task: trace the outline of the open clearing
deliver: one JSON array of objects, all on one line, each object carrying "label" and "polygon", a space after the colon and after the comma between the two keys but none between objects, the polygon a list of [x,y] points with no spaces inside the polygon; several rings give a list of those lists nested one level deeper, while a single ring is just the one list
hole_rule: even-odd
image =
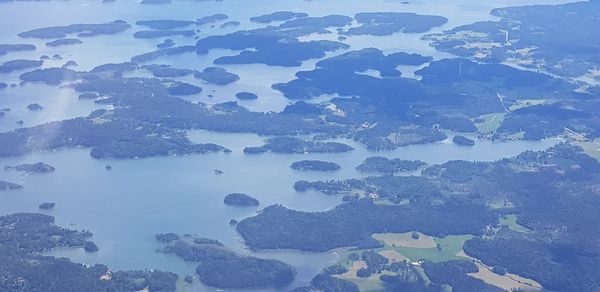
[{"label": "open clearing", "polygon": [[470,235],[452,235],[442,238],[434,238],[434,242],[433,247],[426,248],[420,247],[411,247],[393,246],[387,245],[383,248],[379,249],[380,253],[382,251],[392,250],[414,262],[421,260],[428,260],[434,262],[440,262],[459,259],[464,259],[464,257],[457,255],[463,248],[464,243],[473,237]]},{"label": "open clearing", "polygon": [[540,99],[523,99],[525,100],[520,100],[511,105],[510,104],[509,110],[512,111],[523,108],[531,106],[546,104],[548,100]]},{"label": "open clearing", "polygon": [[517,216],[513,214],[509,215],[507,215],[499,217],[499,225],[504,225],[508,226],[508,228],[514,231],[525,233],[529,233],[533,231],[530,229],[517,223]]},{"label": "open clearing", "polygon": [[477,123],[475,124],[478,129],[479,132],[484,134],[493,133],[499,128],[503,121],[505,117],[506,113],[492,113],[490,114],[486,114],[479,117],[485,121],[482,123]]},{"label": "open clearing", "polygon": [[356,273],[359,269],[363,268],[367,268],[367,265],[365,261],[361,260],[356,260],[358,261],[354,261],[350,267],[348,267],[348,271],[345,273],[339,275],[339,277],[348,279],[352,279],[357,278]]},{"label": "open clearing", "polygon": [[409,259],[394,250],[383,250],[385,251],[380,251],[379,254],[387,258],[389,261],[394,262],[400,262],[405,260],[409,260]]},{"label": "open clearing", "polygon": [[480,279],[487,283],[501,288],[509,291],[516,289],[521,289],[525,291],[537,291],[541,290],[541,285],[535,281],[521,277],[520,276],[508,273],[504,275],[500,275],[493,272],[487,267],[477,262],[475,264],[478,266],[479,270],[477,273],[469,273],[468,275],[475,278]]},{"label": "open clearing", "polygon": [[384,241],[385,245],[396,247],[421,248],[436,248],[436,243],[433,237],[425,235],[421,233],[417,232],[419,234],[419,238],[417,239],[412,238],[413,232],[408,232],[406,233],[383,233],[373,234],[372,237],[380,241]]},{"label": "open clearing", "polygon": [[361,278],[356,276],[357,271],[362,268],[366,268],[367,266],[366,262],[361,260],[353,262],[351,266],[349,267],[347,272],[336,276],[343,279],[348,280],[354,283],[359,287],[360,291],[381,291],[383,288],[382,284],[379,278],[381,274],[374,273],[370,277],[366,278]]},{"label": "open clearing", "polygon": [[460,257],[472,260],[477,266],[479,270],[477,273],[468,273],[469,276],[480,279],[489,284],[499,287],[508,291],[512,289],[513,290],[518,288],[524,291],[541,291],[543,286],[534,280],[510,273],[506,273],[505,275],[500,275],[492,272],[491,268],[485,265],[478,260],[466,254],[461,250],[456,255]]},{"label": "open clearing", "polygon": [[600,141],[595,140],[597,141],[588,142],[584,142],[580,141],[574,143],[579,146],[583,149],[585,153],[594,158],[600,161]]}]

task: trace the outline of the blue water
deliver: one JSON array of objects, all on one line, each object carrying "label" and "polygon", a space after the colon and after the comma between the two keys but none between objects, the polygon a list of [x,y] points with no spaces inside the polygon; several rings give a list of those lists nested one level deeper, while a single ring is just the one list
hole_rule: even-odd
[{"label": "blue water", "polygon": [[[188,233],[220,240],[229,247],[246,252],[242,239],[228,223],[231,218],[239,220],[254,215],[260,208],[274,204],[282,204],[290,208],[308,211],[322,211],[335,207],[340,201],[340,196],[329,196],[316,192],[296,193],[292,187],[296,180],[340,179],[363,176],[354,169],[368,156],[381,155],[392,158],[419,159],[433,164],[455,159],[478,160],[494,160],[517,154],[525,149],[543,150],[558,141],[494,143],[480,140],[475,148],[462,147],[446,142],[401,148],[395,151],[371,153],[359,145],[346,141],[357,149],[349,153],[331,154],[280,154],[244,155],[242,151],[245,146],[261,144],[263,138],[252,134],[229,134],[195,131],[189,135],[196,142],[212,141],[230,148],[234,152],[227,154],[192,155],[181,157],[162,157],[132,160],[97,160],[90,157],[88,149],[76,149],[32,154],[21,157],[0,159],[0,166],[29,162],[43,161],[56,167],[55,173],[23,176],[11,171],[2,171],[1,177],[25,185],[23,190],[0,193],[0,213],[37,212],[37,206],[43,202],[56,202],[56,208],[48,213],[56,217],[57,224],[71,228],[92,230],[93,240],[101,247],[99,252],[90,255],[80,250],[60,250],[50,254],[58,256],[67,256],[77,261],[88,263],[103,263],[114,269],[156,268],[184,274],[193,274],[194,266],[176,258],[155,252],[158,247],[152,236],[160,232]],[[332,263],[336,259],[333,253],[310,254],[292,251],[258,253],[258,256],[279,258],[297,267],[299,272],[297,284],[307,283],[319,269]],[[289,168],[291,163],[303,159],[322,159],[335,162],[343,166],[341,171],[330,173],[316,173],[296,171]],[[243,208],[226,206],[222,202],[224,196],[232,192],[246,192],[261,201],[259,208]],[[215,176],[214,169],[224,170],[224,174]],[[109,172],[103,168],[108,164],[114,167]]]}]

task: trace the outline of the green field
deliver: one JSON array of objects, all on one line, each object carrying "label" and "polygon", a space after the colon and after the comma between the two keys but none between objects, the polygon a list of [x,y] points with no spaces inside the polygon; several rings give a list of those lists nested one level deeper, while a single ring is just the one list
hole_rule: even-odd
[{"label": "green field", "polygon": [[514,208],[514,204],[508,200],[504,198],[502,198],[488,203],[487,202],[487,207],[493,209]]},{"label": "green field", "polygon": [[354,283],[359,287],[360,291],[371,291],[371,292],[384,290],[383,283],[379,279],[379,278],[381,274],[373,274],[371,277],[367,278],[361,278],[357,277],[349,278],[343,278],[350,281]]},{"label": "green field", "polygon": [[596,143],[599,143],[597,142],[576,142],[575,144],[579,146],[583,149],[585,153],[594,158],[600,161],[600,145]]},{"label": "green field", "polygon": [[546,104],[547,102],[547,100],[539,99],[523,99],[525,100],[520,100],[513,104],[509,106],[509,110],[512,111],[523,108],[536,105]]},{"label": "green field", "polygon": [[[434,262],[440,262],[467,258],[458,255],[463,249],[464,243],[473,237],[472,235],[451,235],[441,238],[434,238],[435,242],[442,249],[434,248],[412,248],[386,245],[381,248],[375,249],[377,252],[393,250],[399,253],[414,262],[421,260],[426,260]],[[338,277],[351,281],[357,285],[361,291],[382,291],[384,288],[379,278],[380,274],[374,274],[370,277],[365,279],[352,276],[338,276]],[[341,249],[336,251],[340,256],[340,261],[337,263],[350,268],[353,263],[346,258],[352,253],[361,253],[363,250],[351,251],[347,249]],[[417,269],[426,282],[430,282],[423,270],[417,266]]]},{"label": "green field", "polygon": [[532,230],[528,228],[517,223],[517,216],[513,214],[509,215],[507,215],[499,217],[499,225],[507,225],[509,229],[519,232],[526,233],[532,232]]},{"label": "green field", "polygon": [[473,237],[470,235],[452,235],[442,238],[435,238],[436,243],[441,247],[441,251],[436,248],[416,248],[394,247],[386,247],[382,250],[388,249],[392,249],[403,255],[413,261],[424,260],[428,260],[434,262],[440,262],[458,259],[465,259],[457,255],[463,248],[464,243]]},{"label": "green field", "polygon": [[493,133],[499,128],[503,121],[506,115],[506,113],[492,113],[490,114],[486,114],[479,117],[480,118],[484,120],[484,122],[482,123],[477,123],[475,124],[478,129],[479,133],[486,134]]}]

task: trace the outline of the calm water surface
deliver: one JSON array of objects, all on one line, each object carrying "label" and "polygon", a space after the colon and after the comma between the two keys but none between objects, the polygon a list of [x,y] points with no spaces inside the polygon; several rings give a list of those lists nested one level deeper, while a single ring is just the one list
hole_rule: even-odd
[{"label": "calm water surface", "polygon": [[[341,140],[356,148],[351,153],[329,154],[279,154],[243,155],[243,147],[261,144],[263,138],[252,134],[227,134],[193,130],[189,137],[196,142],[215,142],[232,149],[233,153],[164,157],[130,160],[97,160],[90,157],[88,149],[65,150],[33,154],[21,157],[0,159],[0,166],[29,162],[43,161],[56,167],[56,173],[23,176],[11,171],[2,171],[2,177],[26,186],[22,191],[0,193],[0,213],[5,214],[16,212],[37,212],[37,206],[43,202],[56,202],[56,208],[48,213],[56,217],[57,224],[78,229],[88,229],[94,232],[93,240],[102,248],[96,254],[88,254],[80,250],[62,250],[50,253],[57,256],[67,256],[76,261],[88,263],[104,263],[115,269],[157,268],[191,275],[195,267],[174,257],[156,253],[157,246],[152,235],[161,232],[187,233],[217,239],[236,250],[247,252],[239,235],[228,223],[231,218],[239,220],[255,214],[260,208],[274,204],[281,204],[290,208],[308,211],[322,211],[335,207],[340,201],[340,196],[329,196],[315,192],[297,193],[292,188],[294,181],[303,180],[343,179],[363,176],[354,169],[368,156],[380,155],[392,158],[417,159],[432,163],[439,163],[454,159],[477,160],[494,160],[513,155],[527,149],[542,150],[558,141],[496,143],[480,141],[472,148],[458,146],[448,142],[406,147],[393,151],[373,153],[350,141]],[[281,259],[295,266],[299,272],[297,284],[307,284],[319,269],[332,263],[337,257],[332,253],[305,253],[294,251],[278,251],[272,252],[254,253],[258,256]],[[342,170],[331,173],[300,172],[289,168],[291,163],[303,159],[323,159],[341,164]],[[245,192],[257,198],[261,203],[259,208],[243,208],[226,206],[222,202],[224,196],[232,192]],[[214,169],[224,170],[224,175],[214,175]],[[114,167],[110,172],[103,168],[108,164]]]}]

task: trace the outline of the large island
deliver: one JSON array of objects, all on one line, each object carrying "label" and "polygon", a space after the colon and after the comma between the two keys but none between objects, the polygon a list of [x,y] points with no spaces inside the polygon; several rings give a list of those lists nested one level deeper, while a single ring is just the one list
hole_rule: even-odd
[{"label": "large island", "polygon": [[269,287],[281,288],[290,284],[294,279],[296,272],[294,268],[278,260],[262,259],[241,254],[227,248],[221,243],[214,240],[203,238],[187,236],[182,236],[181,238],[169,240],[162,250],[162,252],[173,254],[188,262],[194,262],[199,263],[197,267],[196,272],[200,280],[205,284],[216,288],[235,289],[265,288]]}]

